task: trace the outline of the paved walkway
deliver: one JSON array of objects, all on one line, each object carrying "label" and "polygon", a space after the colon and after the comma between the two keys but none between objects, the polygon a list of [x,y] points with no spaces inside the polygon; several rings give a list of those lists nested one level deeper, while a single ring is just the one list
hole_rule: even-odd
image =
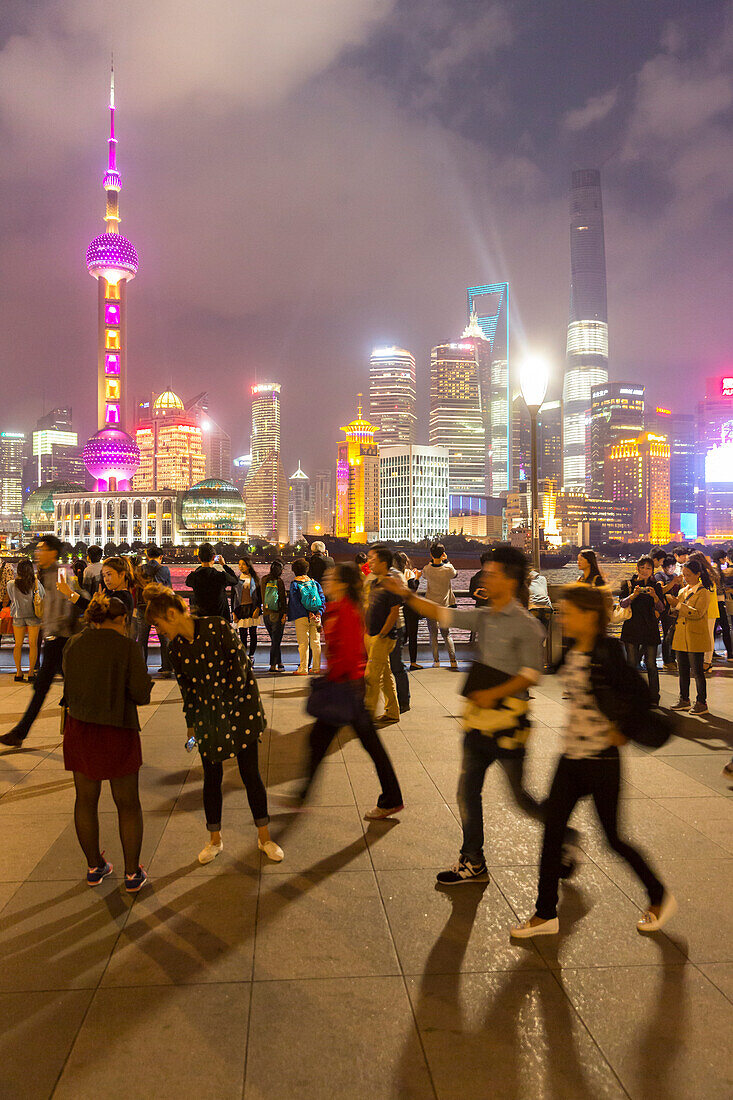
[{"label": "paved walkway", "polygon": [[[205,838],[197,758],[186,755],[178,690],[168,682],[156,683],[153,704],[143,712],[145,841],[143,857],[153,883],[133,901],[120,891],[121,856],[110,795],[103,794],[104,843],[117,872],[94,892],[79,880],[84,869],[72,824],[73,791],[59,748],[58,688],[54,690],[24,753],[0,755],[0,1096],[3,1100],[131,1098],[218,1100],[368,1100],[606,1098],[710,1100],[733,1096],[730,1039],[733,1029],[733,805],[721,769],[731,753],[733,673],[720,671],[710,685],[711,721],[687,719],[682,736],[655,753],[626,749],[624,820],[662,870],[681,906],[668,934],[644,939],[634,930],[642,893],[623,865],[604,848],[587,804],[577,814],[587,861],[561,896],[562,937],[514,946],[507,935],[512,921],[531,912],[537,873],[539,829],[515,810],[501,773],[488,775],[485,793],[490,884],[440,893],[433,873],[454,860],[460,838],[455,800],[460,735],[454,674],[431,669],[412,675],[413,709],[385,735],[409,803],[398,822],[366,825],[361,814],[376,800],[375,776],[358,743],[344,738],[327,759],[315,806],[301,815],[288,814],[275,800],[300,773],[305,729],[302,682],[292,678],[260,680],[271,724],[260,754],[272,800],[273,832],[287,853],[282,865],[262,864],[239,776],[227,769],[223,855],[204,869],[195,860]],[[547,789],[563,709],[557,685],[546,680],[535,693],[536,728],[529,753],[529,784],[539,793]],[[7,729],[26,704],[30,688],[0,676],[0,728]],[[670,701],[675,681],[663,676],[664,696]]]}]

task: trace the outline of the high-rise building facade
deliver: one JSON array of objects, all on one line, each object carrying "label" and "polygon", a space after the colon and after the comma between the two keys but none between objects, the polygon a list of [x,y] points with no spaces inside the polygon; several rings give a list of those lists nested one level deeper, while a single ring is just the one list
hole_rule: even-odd
[{"label": "high-rise building facade", "polygon": [[733,376],[717,376],[706,378],[705,398],[698,404],[698,511],[700,532],[707,537],[729,538],[733,533]]},{"label": "high-rise building facade", "polygon": [[446,448],[411,445],[404,447],[386,447],[379,446],[379,484],[380,488],[379,539],[419,541],[445,534],[449,528],[449,454]]},{"label": "high-rise building facade", "polygon": [[631,505],[633,534],[659,544],[665,543],[670,538],[670,447],[666,438],[648,431],[635,438],[622,440],[608,448],[605,466],[605,479],[606,497],[616,501],[622,501]]},{"label": "high-rise building facade", "polygon": [[512,407],[512,393],[508,349],[508,282],[468,287],[467,298],[469,327],[466,336],[472,328],[479,328],[489,343],[491,362],[488,381],[490,414],[490,451],[491,481],[487,488],[489,495],[496,496],[508,492],[511,487],[512,467],[512,427],[511,423]]},{"label": "high-rise building facade", "polygon": [[347,437],[338,443],[336,479],[336,534],[353,542],[362,543],[371,541],[377,537],[379,529],[379,448],[374,438],[377,427],[362,417],[362,407],[360,402],[356,418],[341,429]]},{"label": "high-rise building facade", "polygon": [[310,530],[311,522],[311,488],[309,476],[302,470],[299,460],[298,467],[289,479],[288,506],[288,532],[289,542],[293,544],[300,540]]},{"label": "high-rise building facade", "polygon": [[288,537],[288,487],[281,460],[280,403],[281,386],[277,383],[262,383],[252,387],[252,413],[251,464],[245,487],[248,533],[283,543]]},{"label": "high-rise building facade", "polygon": [[378,428],[379,445],[402,445],[414,442],[416,430],[416,371],[414,355],[403,348],[389,346],[374,349],[370,359],[370,419]]},{"label": "high-rise building facade", "polygon": [[19,533],[21,529],[23,498],[23,469],[27,457],[26,450],[27,444],[24,432],[0,431],[0,532]]},{"label": "high-rise building facade", "polygon": [[32,446],[33,469],[31,487],[37,487],[52,481],[65,481],[84,484],[86,472],[77,434],[72,428],[72,409],[68,407],[52,409],[37,421],[37,429],[33,432]]},{"label": "high-rise building facade", "polygon": [[314,474],[312,486],[313,520],[313,530],[314,534],[335,533],[335,511],[333,487],[333,471],[329,469],[318,469]]},{"label": "high-rise building facade", "polygon": [[671,526],[674,531],[681,530],[681,516],[693,514],[696,510],[695,474],[697,441],[697,425],[694,413],[671,413],[667,432],[670,445],[670,494]]},{"label": "high-rise building facade", "polygon": [[605,457],[608,448],[623,439],[636,438],[645,429],[645,387],[631,382],[608,382],[591,387],[590,422],[590,456],[586,467],[587,481],[586,491],[589,497],[602,497],[605,490]]},{"label": "high-rise building facade", "polygon": [[562,406],[562,401],[551,401],[544,404],[539,411],[537,424],[538,440],[538,475],[540,480],[551,480],[557,489],[562,483],[563,469]]},{"label": "high-rise building facade", "polygon": [[486,493],[486,450],[485,431],[474,341],[468,340],[435,346],[431,351],[429,437],[430,446],[448,450],[450,461],[450,493]]},{"label": "high-rise building facade", "polygon": [[564,488],[586,490],[588,479],[588,426],[591,403],[591,388],[608,382],[608,327],[605,248],[600,172],[593,169],[573,171],[570,205],[570,252],[571,270],[570,305],[566,352],[566,365],[563,390],[564,424]]},{"label": "high-rise building facade", "polygon": [[98,282],[98,352],[97,356],[98,432],[86,442],[83,453],[86,468],[95,481],[97,491],[129,489],[140,460],[136,445],[126,431],[128,419],[127,370],[127,315],[126,286],[138,272],[138,254],[132,243],[120,233],[119,197],[122,184],[116,161],[117,140],[115,136],[115,91],[113,70],[110,87],[110,135],[108,141],[108,165],[102,182],[106,197],[105,232],[93,239],[86,250],[86,263],[89,274]]},{"label": "high-rise building facade", "polygon": [[139,421],[135,434],[136,443],[139,453],[139,467],[133,479],[133,488],[135,492],[164,490],[186,491],[205,477],[205,458],[203,448],[202,429],[186,411],[180,398],[171,391],[165,391],[153,401],[150,419]]},{"label": "high-rise building facade", "polygon": [[208,391],[204,391],[185,404],[186,411],[201,428],[206,470],[206,479],[229,481],[232,476],[232,459],[231,436],[210,416]]}]

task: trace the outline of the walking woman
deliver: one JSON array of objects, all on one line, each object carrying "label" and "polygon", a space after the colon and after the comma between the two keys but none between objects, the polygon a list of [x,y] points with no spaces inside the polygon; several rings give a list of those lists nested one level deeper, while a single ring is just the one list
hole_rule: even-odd
[{"label": "walking woman", "polygon": [[[407,638],[410,667],[410,671],[420,670],[424,667],[417,663],[418,625],[422,617],[406,604],[402,608],[404,617]],[[403,577],[410,591],[417,592],[422,573],[414,568],[409,558],[402,552],[395,552],[393,559],[393,565]]]},{"label": "walking woman", "polygon": [[98,806],[102,781],[109,781],[117,810],[125,867],[125,890],[131,894],[137,893],[148,879],[139,861],[143,835],[143,819],[138,790],[138,773],[142,763],[137,706],[149,703],[151,686],[140,648],[128,635],[127,605],[116,596],[108,597],[100,592],[91,600],[84,617],[89,627],[69,640],[63,653],[65,719],[63,745],[65,768],[73,772],[76,794],[74,815],[77,837],[87,860],[87,884],[98,886],[113,870],[100,848]]},{"label": "walking woman", "polygon": [[253,665],[257,646],[257,622],[261,614],[262,599],[259,578],[249,555],[242,555],[239,560],[240,581],[233,594],[233,616],[238,628],[241,640]]},{"label": "walking woman", "polygon": [[[618,808],[621,773],[618,747],[627,741],[619,729],[629,721],[643,722],[649,699],[645,683],[626,663],[623,648],[617,640],[606,636],[607,608],[603,594],[595,587],[576,585],[566,590],[562,604],[563,632],[572,641],[560,668],[570,698],[566,722],[562,735],[562,751],[545,808],[546,816],[535,914],[510,931],[516,939],[557,933],[560,929],[557,915],[558,887],[562,866],[562,849],[567,822],[578,800],[590,795],[610,847],[627,862],[647,890],[649,904],[636,926],[641,933],[660,930],[677,910],[677,902],[655,875],[640,852],[618,835]],[[635,683],[641,690],[633,692]]]},{"label": "walking woman", "polygon": [[404,809],[401,790],[390,759],[379,737],[372,718],[364,704],[364,676],[366,664],[362,594],[363,576],[357,564],[339,563],[328,570],[324,577],[324,586],[328,602],[324,622],[327,670],[325,679],[312,695],[309,704],[309,712],[323,711],[323,715],[318,717],[310,732],[307,781],[297,800],[305,799],[321,762],[341,725],[351,725],[375,766],[382,790],[375,807],[364,815],[367,820],[382,820]]},{"label": "walking woman", "polygon": [[283,562],[276,558],[271,564],[269,571],[260,581],[262,610],[265,625],[271,640],[269,666],[269,672],[284,672],[284,665],[282,661],[281,645],[285,624],[287,620],[288,604],[286,589],[282,580]]},{"label": "walking woman", "polygon": [[16,669],[15,682],[24,682],[24,676],[21,669],[22,646],[27,631],[29,647],[29,669],[28,682],[33,684],[38,656],[39,635],[41,626],[41,619],[38,614],[45,593],[43,587],[36,578],[32,562],[28,559],[23,559],[18,563],[15,580],[8,581],[7,590],[12,615],[14,639],[14,658]]},{"label": "walking woman", "polygon": [[257,685],[244,649],[234,629],[219,616],[193,617],[183,599],[162,584],[146,586],[147,620],[169,640],[169,658],[181,691],[186,721],[199,749],[203,770],[203,800],[209,839],[197,858],[201,864],[208,864],[223,850],[221,831],[223,760],[236,758],[258,834],[258,848],[276,863],[283,859],[283,850],[270,838],[267,794],[258,767],[258,741],[265,726],[264,713]]},{"label": "walking woman", "polygon": [[[683,567],[684,586],[676,597],[670,594],[666,597],[677,617],[673,646],[677,659],[679,683],[679,699],[670,709],[701,715],[708,713],[707,700],[707,688],[704,669],[704,660],[710,637],[708,612],[711,598],[710,578],[700,562],[691,558]],[[697,697],[694,704],[690,705],[690,685],[691,673],[695,680]]]}]

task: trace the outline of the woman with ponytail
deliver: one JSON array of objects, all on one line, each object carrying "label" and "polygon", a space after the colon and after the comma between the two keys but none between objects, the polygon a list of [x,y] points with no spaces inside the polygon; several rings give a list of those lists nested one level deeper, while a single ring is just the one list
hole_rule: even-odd
[{"label": "woman with ponytail", "polygon": [[125,889],[130,894],[139,892],[147,877],[139,862],[143,831],[143,821],[138,789],[138,774],[142,759],[137,706],[149,703],[151,685],[139,646],[127,635],[128,604],[117,597],[100,592],[92,598],[84,616],[88,628],[70,639],[64,649],[63,658],[65,719],[63,745],[65,768],[73,772],[76,794],[74,815],[77,837],[87,859],[87,884],[98,886],[114,869],[100,848],[98,806],[102,781],[109,781],[117,810],[125,865]]}]

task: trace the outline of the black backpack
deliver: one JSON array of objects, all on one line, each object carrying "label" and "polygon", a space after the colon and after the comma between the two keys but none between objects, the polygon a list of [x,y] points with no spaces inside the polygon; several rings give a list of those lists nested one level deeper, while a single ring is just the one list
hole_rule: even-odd
[{"label": "black backpack", "polygon": [[651,694],[647,682],[636,669],[627,662],[621,644],[614,639],[602,638],[594,651],[591,663],[591,681],[595,698],[601,712],[612,721],[626,738],[649,748],[658,748],[664,745],[675,732],[675,722],[671,716],[652,704]]}]

